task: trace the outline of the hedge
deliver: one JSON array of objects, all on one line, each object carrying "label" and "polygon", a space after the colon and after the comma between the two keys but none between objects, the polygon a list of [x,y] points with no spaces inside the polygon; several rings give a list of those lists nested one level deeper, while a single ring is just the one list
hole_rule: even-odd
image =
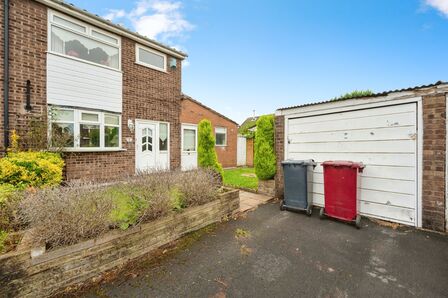
[{"label": "hedge", "polygon": [[222,176],[223,174],[223,170],[222,165],[218,162],[217,155],[215,149],[215,139],[214,135],[212,131],[212,126],[210,120],[204,119],[199,122],[198,128],[198,162],[200,167],[205,168],[210,168],[214,170]]},{"label": "hedge", "polygon": [[47,152],[10,152],[5,157],[0,159],[0,184],[8,184],[14,186],[15,188],[22,189],[30,186],[35,187],[39,187],[59,185],[62,182],[64,162],[60,154]]},{"label": "hedge", "polygon": [[276,172],[276,160],[274,148],[274,115],[265,115],[260,117],[257,121],[257,129],[255,135],[255,147],[254,160],[255,172],[257,176],[260,180],[267,180],[271,179],[275,176]]}]

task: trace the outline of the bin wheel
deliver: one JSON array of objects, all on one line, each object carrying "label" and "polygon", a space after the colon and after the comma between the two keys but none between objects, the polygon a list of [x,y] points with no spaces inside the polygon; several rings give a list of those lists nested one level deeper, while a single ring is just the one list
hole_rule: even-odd
[{"label": "bin wheel", "polygon": [[311,216],[313,211],[313,207],[312,205],[308,205],[307,209],[306,210],[306,214],[307,216]]},{"label": "bin wheel", "polygon": [[324,219],[325,217],[325,212],[324,208],[321,208],[320,211],[319,215],[320,219]]},{"label": "bin wheel", "polygon": [[361,227],[361,216],[359,215],[356,216],[355,224],[357,229],[360,229]]},{"label": "bin wheel", "polygon": [[285,211],[285,208],[282,200],[280,203],[280,211]]}]

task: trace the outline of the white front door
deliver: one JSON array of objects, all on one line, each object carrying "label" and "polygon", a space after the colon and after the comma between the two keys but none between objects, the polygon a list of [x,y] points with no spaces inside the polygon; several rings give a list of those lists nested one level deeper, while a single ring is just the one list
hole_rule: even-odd
[{"label": "white front door", "polygon": [[189,170],[197,168],[197,125],[182,124],[182,131],[181,136],[182,140],[181,159],[181,166],[182,170]]},{"label": "white front door", "polygon": [[137,171],[147,171],[156,168],[156,155],[157,149],[156,126],[155,124],[141,123],[137,123],[136,132],[136,167]]}]

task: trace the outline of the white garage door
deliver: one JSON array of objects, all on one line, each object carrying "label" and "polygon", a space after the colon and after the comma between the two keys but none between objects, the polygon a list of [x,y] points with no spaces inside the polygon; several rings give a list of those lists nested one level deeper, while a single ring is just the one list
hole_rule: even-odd
[{"label": "white garage door", "polygon": [[314,171],[313,180],[309,186],[315,205],[323,206],[324,202],[323,169],[320,163],[326,160],[347,160],[363,162],[366,166],[359,183],[359,206],[361,214],[407,224],[416,225],[417,189],[417,142],[416,103],[398,105],[307,117],[289,119],[287,125],[288,144],[286,144],[286,159],[314,159],[319,164]]}]

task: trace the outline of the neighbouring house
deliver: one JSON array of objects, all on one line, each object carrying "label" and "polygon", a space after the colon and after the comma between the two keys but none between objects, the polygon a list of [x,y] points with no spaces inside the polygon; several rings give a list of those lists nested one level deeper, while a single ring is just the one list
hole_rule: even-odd
[{"label": "neighbouring house", "polygon": [[196,100],[184,94],[182,98],[180,119],[182,128],[181,137],[182,141],[181,162],[182,169],[191,169],[196,168],[198,164],[197,147],[197,127],[200,121],[204,119],[210,120],[215,134],[215,147],[219,161],[224,168],[233,167],[237,167],[237,142],[238,124],[234,121],[218,112],[208,107]]},{"label": "neighbouring house", "polygon": [[255,133],[257,128],[256,123],[260,116],[252,116],[254,117],[249,117],[239,126],[238,133],[238,149],[239,147],[238,156],[238,166],[242,166],[253,167],[254,165],[254,151]]},{"label": "neighbouring house", "polygon": [[361,215],[439,231],[445,231],[447,218],[446,186],[446,141],[447,127],[446,116],[448,83],[438,82],[434,84],[384,92],[362,97],[343,100],[332,100],[278,109],[276,113],[275,137],[277,160],[277,195],[283,196],[283,177],[281,161],[289,159],[314,159],[318,164],[313,173],[309,195],[317,206],[323,206],[324,200],[323,170],[321,163],[327,160],[348,160],[363,162],[366,166],[361,176],[359,186],[359,206]]},{"label": "neighbouring house", "polygon": [[14,129],[22,136],[28,133],[31,119],[37,118],[48,125],[48,136],[62,134],[68,136],[64,151],[66,164],[65,175],[68,180],[83,179],[108,180],[150,169],[175,169],[181,166],[181,77],[182,61],[187,55],[62,1],[52,0],[9,0],[8,10],[2,5],[0,13],[2,21],[1,72],[4,93],[0,110],[2,114],[0,149],[4,152],[8,146],[10,131]]},{"label": "neighbouring house", "polygon": [[239,151],[238,152],[238,158],[240,161],[237,165],[242,166],[254,167],[254,139],[256,128],[256,121],[258,120],[259,116],[248,117],[239,127],[238,132],[238,142],[240,143],[238,147]]}]

